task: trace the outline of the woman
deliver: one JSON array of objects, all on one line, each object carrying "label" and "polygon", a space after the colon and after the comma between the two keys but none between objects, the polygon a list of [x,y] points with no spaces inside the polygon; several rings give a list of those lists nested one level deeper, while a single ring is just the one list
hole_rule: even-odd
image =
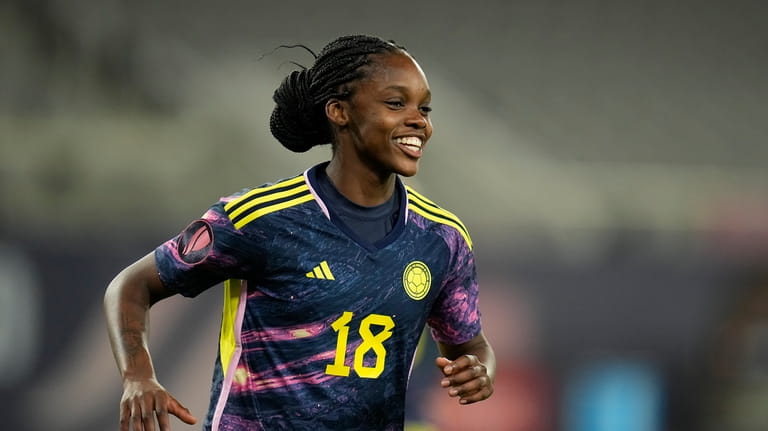
[{"label": "woman", "polygon": [[431,135],[430,90],[423,71],[404,48],[371,36],[344,36],[326,45],[311,68],[291,73],[274,93],[275,106],[270,120],[271,133],[287,148],[298,153],[330,142],[333,158],[296,176],[223,198],[173,239],[122,271],[107,288],[104,301],[111,343],[124,383],[120,414],[121,430],[169,430],[169,413],[190,424],[197,420],[156,381],[148,349],[146,327],[150,305],[177,293],[192,297],[224,280],[225,302],[209,410],[204,425],[205,430],[403,429],[405,392],[415,348],[424,325],[428,324],[442,354],[435,362],[445,375],[440,384],[463,405],[487,399],[493,392],[494,354],[481,329],[471,240],[459,218],[404,185],[398,177],[416,175],[420,158]]}]

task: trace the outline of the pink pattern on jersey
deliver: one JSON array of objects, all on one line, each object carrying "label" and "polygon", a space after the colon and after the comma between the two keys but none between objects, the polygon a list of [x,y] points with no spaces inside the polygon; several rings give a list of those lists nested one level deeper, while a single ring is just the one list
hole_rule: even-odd
[{"label": "pink pattern on jersey", "polygon": [[273,328],[257,331],[253,330],[243,333],[243,343],[248,343],[256,341],[282,341],[291,340],[315,336],[320,333],[328,329],[328,323],[317,323],[309,326],[305,325],[291,327]]},{"label": "pink pattern on jersey", "polygon": [[453,227],[441,224],[434,225],[418,214],[412,213],[412,221],[422,229],[435,228],[441,230],[441,236],[445,241],[451,252],[451,258],[449,272],[445,275],[441,293],[428,319],[432,337],[436,340],[448,344],[457,345],[468,341],[480,332],[480,314],[478,306],[478,287],[474,271],[474,257],[466,241],[459,231]]},{"label": "pink pattern on jersey", "polygon": [[[232,393],[253,392],[257,392],[262,390],[279,388],[299,384],[315,384],[322,383],[338,377],[332,375],[328,375],[322,372],[309,373],[305,375],[293,375],[285,376],[280,373],[287,369],[294,369],[302,367],[309,363],[321,361],[331,364],[335,358],[336,352],[334,350],[319,353],[308,357],[292,361],[282,363],[271,369],[256,373],[251,371],[244,365],[240,366],[247,377],[247,380],[239,384],[233,384],[231,390]],[[348,344],[346,351],[346,356],[351,357],[362,342],[362,339]],[[261,350],[261,348],[245,349],[244,352],[251,352],[255,350]]]}]

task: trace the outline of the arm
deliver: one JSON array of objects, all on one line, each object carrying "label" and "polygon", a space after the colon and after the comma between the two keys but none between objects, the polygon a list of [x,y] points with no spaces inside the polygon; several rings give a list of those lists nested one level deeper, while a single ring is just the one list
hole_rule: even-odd
[{"label": "arm", "polygon": [[120,431],[128,431],[131,424],[134,431],[155,431],[155,415],[161,431],[170,431],[168,413],[175,415],[185,423],[194,424],[196,420],[191,413],[166,391],[157,381],[147,344],[149,319],[149,308],[158,301],[173,294],[163,286],[158,274],[154,258],[154,253],[150,253],[120,272],[112,281],[106,290],[104,298],[104,307],[111,345],[123,382],[124,389],[120,407]]},{"label": "arm", "polygon": [[447,388],[451,397],[459,397],[460,404],[470,404],[487,399],[492,395],[496,366],[495,355],[493,350],[482,331],[478,335],[463,344],[451,345],[440,342],[437,343],[440,351],[444,356],[436,359],[435,363],[445,376],[440,382],[443,388]]}]

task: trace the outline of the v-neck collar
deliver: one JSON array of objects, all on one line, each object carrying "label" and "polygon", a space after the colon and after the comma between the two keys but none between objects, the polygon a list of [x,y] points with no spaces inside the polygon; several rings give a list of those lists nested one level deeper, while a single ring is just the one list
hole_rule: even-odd
[{"label": "v-neck collar", "polygon": [[371,253],[385,248],[399,237],[403,230],[407,221],[408,205],[408,197],[406,188],[398,176],[396,176],[396,187],[400,201],[398,212],[398,217],[391,231],[381,239],[372,243],[362,238],[349,228],[328,203],[331,201],[319,185],[319,181],[317,175],[318,170],[325,169],[329,162],[325,161],[308,169],[303,174],[310,191],[326,217],[341,231],[356,243]]}]

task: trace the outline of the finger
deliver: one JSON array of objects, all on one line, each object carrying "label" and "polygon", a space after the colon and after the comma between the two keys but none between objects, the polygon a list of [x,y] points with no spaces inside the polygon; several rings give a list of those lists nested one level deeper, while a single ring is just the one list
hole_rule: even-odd
[{"label": "finger", "polygon": [[464,384],[482,376],[487,376],[487,368],[482,364],[478,364],[459,371],[454,371],[454,375],[450,376],[451,385],[456,386]]},{"label": "finger", "polygon": [[144,431],[155,431],[155,423],[154,402],[153,398],[147,399],[143,397],[140,403],[141,411],[141,421],[144,427]]},{"label": "finger", "polygon": [[437,357],[435,360],[435,364],[445,375],[445,370],[444,370],[447,365],[451,364],[451,361],[444,357]]},{"label": "finger", "polygon": [[483,385],[482,379],[474,379],[459,385],[454,385],[450,388],[448,392],[450,396],[459,396],[467,394],[472,393],[480,389]]},{"label": "finger", "polygon": [[461,385],[458,385],[450,388],[448,392],[450,396],[459,396],[463,397],[471,395],[477,392],[482,390],[487,387],[491,387],[490,377],[486,376],[481,376],[471,380]]},{"label": "finger", "polygon": [[449,388],[449,396],[454,397],[459,397],[460,404],[468,404],[484,400],[491,396],[493,393],[493,385],[489,376],[484,375],[475,379],[460,386]]},{"label": "finger", "polygon": [[476,356],[472,355],[462,355],[455,360],[448,363],[443,369],[443,373],[447,376],[454,375],[462,370],[480,363]]},{"label": "finger", "polygon": [[120,407],[120,431],[129,431],[131,416],[131,410],[130,405],[126,402],[121,402]]},{"label": "finger", "polygon": [[157,419],[158,426],[160,431],[170,431],[170,426],[168,414],[168,402],[166,397],[161,394],[156,394],[154,402],[155,404],[155,415]]},{"label": "finger", "polygon": [[[477,358],[472,355],[465,355],[456,360],[451,362],[443,368],[443,373],[447,377],[441,380],[441,386],[445,388],[451,386],[460,385],[482,374],[486,374],[485,367],[477,361]],[[471,365],[473,364],[480,364],[478,365]]]},{"label": "finger", "polygon": [[131,404],[130,413],[130,422],[132,426],[132,431],[143,431],[144,429],[142,422],[142,417],[141,408],[138,401],[134,400]]},{"label": "finger", "polygon": [[168,408],[168,412],[172,414],[178,418],[185,423],[192,425],[196,423],[197,419],[191,414],[190,410],[177,401],[175,398],[171,397]]},{"label": "finger", "polygon": [[466,394],[461,396],[459,403],[464,405],[466,404],[470,404],[485,400],[491,396],[493,392],[493,388],[490,386],[485,386],[477,391],[473,393]]},{"label": "finger", "polygon": [[474,366],[478,365],[480,362],[477,357],[478,356],[472,355],[462,355],[452,362],[452,364],[455,370],[460,370]]}]

